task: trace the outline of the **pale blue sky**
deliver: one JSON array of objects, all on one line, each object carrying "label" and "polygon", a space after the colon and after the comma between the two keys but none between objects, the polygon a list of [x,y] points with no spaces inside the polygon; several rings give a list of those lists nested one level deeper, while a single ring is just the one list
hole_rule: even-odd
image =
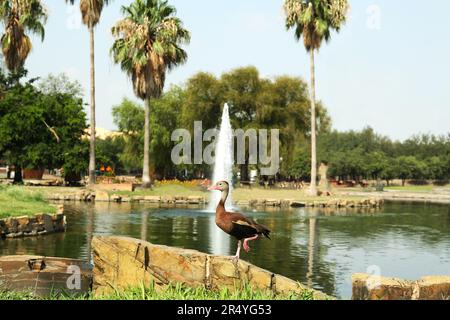
[{"label": "pale blue sky", "polygon": [[[351,0],[351,13],[348,21],[339,35],[333,35],[332,41],[322,47],[316,61],[317,71],[317,98],[322,100],[332,116],[333,127],[340,130],[357,129],[370,125],[378,132],[396,139],[404,139],[417,132],[443,134],[450,131],[450,21],[447,16],[450,11],[450,0],[419,1],[415,0]],[[186,48],[189,55],[188,63],[168,74],[167,88],[172,84],[180,84],[198,71],[209,71],[218,75],[238,66],[255,65],[265,77],[287,74],[309,79],[309,59],[301,43],[296,42],[292,32],[285,32],[281,0],[170,0],[178,10],[178,14],[192,34],[191,44]],[[89,86],[89,51],[87,30],[79,22],[78,4],[74,7],[67,6],[63,0],[45,0],[50,15],[46,28],[46,37],[44,43],[34,40],[34,48],[26,64],[31,76],[65,72],[82,83],[87,95]],[[120,17],[120,7],[132,1],[116,0],[104,10],[101,22],[96,31],[97,126],[115,130],[111,114],[111,106],[119,103],[124,96],[134,98],[129,80],[112,61],[108,52],[113,40],[110,34],[110,28]]]}]

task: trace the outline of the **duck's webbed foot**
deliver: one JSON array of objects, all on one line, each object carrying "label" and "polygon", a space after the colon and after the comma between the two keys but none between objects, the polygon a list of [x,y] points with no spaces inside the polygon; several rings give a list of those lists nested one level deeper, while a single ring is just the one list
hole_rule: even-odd
[{"label": "duck's webbed foot", "polygon": [[248,241],[252,241],[257,239],[258,237],[258,235],[256,235],[253,237],[244,239],[243,247],[246,252],[248,253],[250,250],[250,248],[248,244]]}]

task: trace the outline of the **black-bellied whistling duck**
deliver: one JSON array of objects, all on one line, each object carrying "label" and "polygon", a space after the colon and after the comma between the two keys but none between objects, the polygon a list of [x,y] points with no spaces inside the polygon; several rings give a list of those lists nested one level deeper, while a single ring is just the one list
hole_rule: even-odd
[{"label": "black-bellied whistling duck", "polygon": [[256,240],[261,234],[270,239],[269,235],[271,231],[266,227],[239,213],[227,212],[225,208],[225,204],[229,191],[229,184],[225,181],[219,181],[214,185],[207,189],[210,190],[216,190],[221,191],[222,195],[216,209],[216,217],[215,219],[216,225],[226,233],[235,237],[238,241],[238,245],[236,254],[234,257],[237,261],[239,258],[241,245],[243,239],[243,248],[247,253],[250,249],[248,243],[249,241]]}]

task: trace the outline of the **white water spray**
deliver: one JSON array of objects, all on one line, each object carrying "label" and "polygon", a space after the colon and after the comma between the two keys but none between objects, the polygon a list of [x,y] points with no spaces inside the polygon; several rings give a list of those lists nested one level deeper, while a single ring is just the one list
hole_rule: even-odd
[{"label": "white water spray", "polygon": [[[232,198],[231,196],[233,172],[232,174],[233,158],[233,135],[229,115],[229,108],[228,104],[224,104],[219,136],[215,148],[215,164],[212,185],[220,181],[227,181],[230,186],[230,191],[225,205],[229,208],[232,206]],[[220,200],[221,194],[217,192],[211,192],[209,208],[213,211]]]},{"label": "white water spray", "polygon": [[[233,147],[232,142],[233,137],[229,115],[229,107],[227,103],[224,106],[219,136],[215,148],[215,164],[212,182],[214,184],[223,180],[228,182],[230,186],[230,192],[226,202],[226,207],[231,208],[232,202],[231,198],[232,184]],[[210,251],[216,255],[228,255],[230,248],[230,237],[216,226],[215,220],[215,216],[211,214],[209,226],[211,242],[210,243]],[[209,206],[208,210],[214,212],[222,194],[218,191],[211,191]]]}]

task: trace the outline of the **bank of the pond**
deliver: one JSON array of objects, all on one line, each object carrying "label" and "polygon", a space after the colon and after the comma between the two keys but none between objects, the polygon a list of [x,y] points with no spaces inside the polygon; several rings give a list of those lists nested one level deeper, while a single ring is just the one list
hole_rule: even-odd
[{"label": "bank of the pond", "polygon": [[30,216],[42,212],[50,214],[56,213],[57,209],[54,205],[50,204],[45,194],[39,189],[30,189],[19,186],[4,186],[0,185],[0,218],[4,218],[22,216]]},{"label": "bank of the pond", "polygon": [[37,213],[33,215],[12,217],[0,219],[0,240],[4,238],[15,238],[35,236],[39,236],[57,232],[65,232],[67,224],[66,218],[63,212],[63,206],[59,206],[56,214]]},{"label": "bank of the pond", "polygon": [[[139,189],[134,191],[116,190],[107,185],[96,185],[95,189],[82,188],[38,187],[45,194],[47,199],[53,201],[111,202],[124,203],[132,202],[141,203],[150,203],[158,205],[203,205],[207,204],[209,200],[210,192],[203,191],[197,187],[189,187],[177,185],[161,185],[148,190]],[[232,196],[235,204],[239,206],[260,207],[331,207],[376,208],[382,206],[383,201],[380,197],[374,196],[366,197],[358,195],[345,196],[338,193],[327,196],[321,196],[313,197],[306,195],[303,190],[265,189],[256,188],[252,189],[246,189],[241,188],[233,190]]]}]

